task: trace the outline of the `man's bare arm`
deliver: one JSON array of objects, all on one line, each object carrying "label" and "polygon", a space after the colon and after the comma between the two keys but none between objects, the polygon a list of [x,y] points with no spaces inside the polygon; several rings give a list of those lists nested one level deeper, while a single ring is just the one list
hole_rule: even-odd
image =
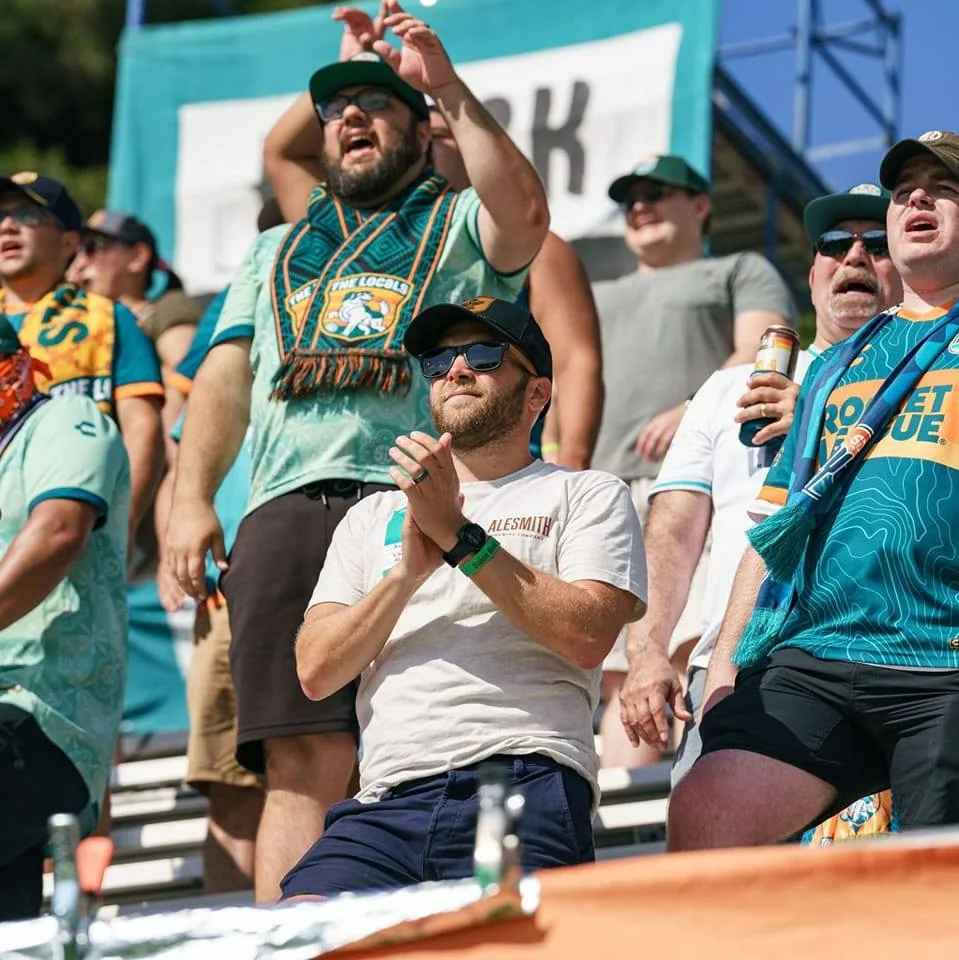
[{"label": "man's bare arm", "polygon": [[753,611],[761,584],[766,572],[763,561],[751,546],[747,547],[737,571],[719,636],[710,660],[703,697],[704,712],[732,692],[738,670],[732,662],[732,656]]},{"label": "man's bare arm", "polygon": [[[566,242],[550,231],[528,274],[530,307],[552,348],[554,367],[554,379],[567,401],[557,408],[559,452],[552,462],[576,469],[585,469],[589,467],[599,430],[604,399],[599,322],[588,278],[580,258]],[[556,291],[562,289],[564,295],[557,297]]]},{"label": "man's bare arm", "polygon": [[131,536],[152,502],[161,479],[165,457],[162,430],[161,404],[157,398],[152,396],[133,396],[116,399],[116,418],[130,462],[131,484],[130,519]]},{"label": "man's bare arm", "polygon": [[291,224],[305,217],[310,193],[323,180],[324,174],[320,159],[323,143],[322,129],[318,122],[311,96],[308,92],[299,96],[281,116],[268,133],[263,148],[264,171],[273,189],[284,219]]},{"label": "man's bare arm", "polygon": [[668,643],[685,607],[694,574],[704,547],[711,519],[712,505],[710,496],[706,493],[684,490],[665,490],[653,498],[645,532],[649,594],[647,613],[641,621],[629,625],[627,637],[628,674],[621,693],[620,713],[624,727],[634,747],[642,740],[661,749],[668,742],[669,728],[665,707],[669,703],[677,713],[684,714],[685,708],[677,709],[682,700],[682,684],[668,657]]},{"label": "man's bare arm", "polygon": [[68,573],[85,548],[100,513],[89,503],[67,499],[52,498],[41,502],[35,506],[23,528],[18,532],[0,559],[0,630],[7,628],[39,605]]}]

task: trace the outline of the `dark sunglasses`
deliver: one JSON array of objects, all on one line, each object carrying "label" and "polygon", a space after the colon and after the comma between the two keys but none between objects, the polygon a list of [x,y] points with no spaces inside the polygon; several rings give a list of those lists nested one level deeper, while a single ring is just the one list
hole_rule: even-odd
[{"label": "dark sunglasses", "polygon": [[321,122],[328,122],[341,119],[348,106],[355,105],[361,110],[367,113],[377,112],[387,109],[393,99],[391,94],[386,90],[377,88],[367,88],[354,95],[336,95],[316,103],[315,108]]},{"label": "dark sunglasses", "polygon": [[816,241],[815,248],[820,254],[833,258],[840,258],[845,256],[857,240],[861,240],[865,251],[874,257],[885,258],[889,256],[887,230],[877,229],[866,231],[860,234],[842,230],[831,230],[820,235]]},{"label": "dark sunglasses", "polygon": [[673,195],[675,188],[655,181],[648,181],[633,188],[622,206],[628,212],[635,203],[640,202],[647,204],[657,203]]},{"label": "dark sunglasses", "polygon": [[88,257],[92,257],[96,253],[103,253],[103,251],[120,245],[121,241],[113,239],[113,237],[105,237],[101,234],[95,234],[93,235],[84,237],[80,242],[80,246]]},{"label": "dark sunglasses", "polygon": [[418,359],[423,376],[431,380],[445,376],[451,368],[457,356],[463,355],[470,369],[476,372],[487,372],[497,369],[502,363],[510,344],[503,342],[480,342],[437,348],[422,355]]},{"label": "dark sunglasses", "polygon": [[24,226],[35,228],[45,223],[58,225],[58,221],[48,212],[37,206],[29,205],[0,211],[0,223],[9,218]]}]

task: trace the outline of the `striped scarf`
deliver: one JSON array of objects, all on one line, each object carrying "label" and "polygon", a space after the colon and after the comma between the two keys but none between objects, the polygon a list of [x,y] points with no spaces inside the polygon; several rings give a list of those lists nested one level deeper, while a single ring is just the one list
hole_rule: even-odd
[{"label": "striped scarf", "polygon": [[856,424],[816,470],[825,409],[830,396],[864,348],[884,326],[897,316],[896,309],[879,314],[852,337],[843,342],[808,387],[807,400],[798,429],[786,504],[776,513],[755,526],[748,534],[749,540],[766,565],[767,574],[760,588],[755,608],[734,653],[733,662],[742,668],[757,663],[777,645],[785,620],[795,601],[798,574],[803,567],[811,534],[832,509],[854,473],[851,468],[861,463],[916,385],[959,332],[959,301],[942,317],[930,325],[928,332],[898,363],[877,390]]}]

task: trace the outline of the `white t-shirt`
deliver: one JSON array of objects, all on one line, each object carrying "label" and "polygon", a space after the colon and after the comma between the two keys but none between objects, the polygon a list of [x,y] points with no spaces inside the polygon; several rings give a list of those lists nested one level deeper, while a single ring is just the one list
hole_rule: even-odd
[{"label": "white t-shirt", "polygon": [[[495,754],[544,753],[588,779],[598,800],[597,759],[593,740],[592,717],[598,701],[600,669],[585,670],[523,635],[466,575],[444,564],[424,583],[409,602],[379,656],[361,674],[356,706],[361,734],[359,801],[375,801],[391,786],[473,764]],[[641,529],[625,483],[600,471],[573,471],[539,462],[495,481],[463,483],[464,515],[487,530],[517,560],[569,582],[595,579],[646,599],[646,570]],[[400,536],[407,498],[400,491],[375,494],[356,503],[336,529],[310,605],[329,601],[352,606],[366,595],[401,557]]]},{"label": "white t-shirt", "polygon": [[[746,532],[753,524],[746,510],[754,502],[771,463],[768,448],[744,446],[739,440],[740,425],[733,419],[739,411],[736,402],[746,390],[754,365],[745,364],[717,371],[703,384],[690,403],[681,421],[649,498],[668,490],[694,490],[710,495],[712,502],[712,546],[707,573],[703,611],[703,631],[689,658],[689,667],[707,667],[724,616],[736,571],[747,544]],[[795,375],[796,382],[800,382],[818,351],[810,350],[799,353]]]}]

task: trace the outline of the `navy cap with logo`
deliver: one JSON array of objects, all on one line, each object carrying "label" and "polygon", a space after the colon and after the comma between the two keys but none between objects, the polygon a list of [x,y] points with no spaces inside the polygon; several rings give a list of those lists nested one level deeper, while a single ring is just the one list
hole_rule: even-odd
[{"label": "navy cap with logo", "polygon": [[638,163],[630,172],[615,179],[608,188],[608,195],[615,203],[623,203],[631,186],[640,180],[649,180],[684,189],[696,194],[705,194],[709,192],[709,182],[682,157],[675,155],[659,155]]},{"label": "navy cap with logo", "polygon": [[317,70],[310,79],[309,89],[314,105],[326,100],[345,88],[353,86],[374,86],[388,89],[406,103],[421,120],[429,119],[429,111],[424,95],[402,80],[391,66],[374,52],[362,51],[349,60],[328,65]]},{"label": "navy cap with logo", "polygon": [[496,298],[479,296],[466,300],[459,304],[437,304],[426,309],[413,318],[404,336],[404,346],[411,355],[418,358],[435,347],[448,328],[464,321],[480,322],[488,326],[498,339],[514,345],[528,358],[539,376],[552,378],[552,361],[550,347],[541,329],[530,312],[514,303]]},{"label": "navy cap with logo", "polygon": [[50,177],[41,176],[33,172],[25,171],[6,176],[0,176],[0,193],[15,191],[23,195],[52,214],[64,229],[72,231],[80,231],[82,224],[80,210],[63,183]]},{"label": "navy cap with logo", "polygon": [[880,182],[890,190],[894,188],[902,168],[910,160],[918,156],[932,156],[943,164],[953,176],[959,179],[959,134],[950,131],[930,130],[913,139],[904,139],[893,145],[882,160],[880,168]]},{"label": "navy cap with logo", "polygon": [[807,237],[813,245],[822,234],[835,227],[838,223],[849,220],[877,221],[885,227],[886,217],[890,199],[890,193],[875,183],[861,183],[850,188],[845,192],[818,197],[808,203],[804,209],[804,226]]}]

